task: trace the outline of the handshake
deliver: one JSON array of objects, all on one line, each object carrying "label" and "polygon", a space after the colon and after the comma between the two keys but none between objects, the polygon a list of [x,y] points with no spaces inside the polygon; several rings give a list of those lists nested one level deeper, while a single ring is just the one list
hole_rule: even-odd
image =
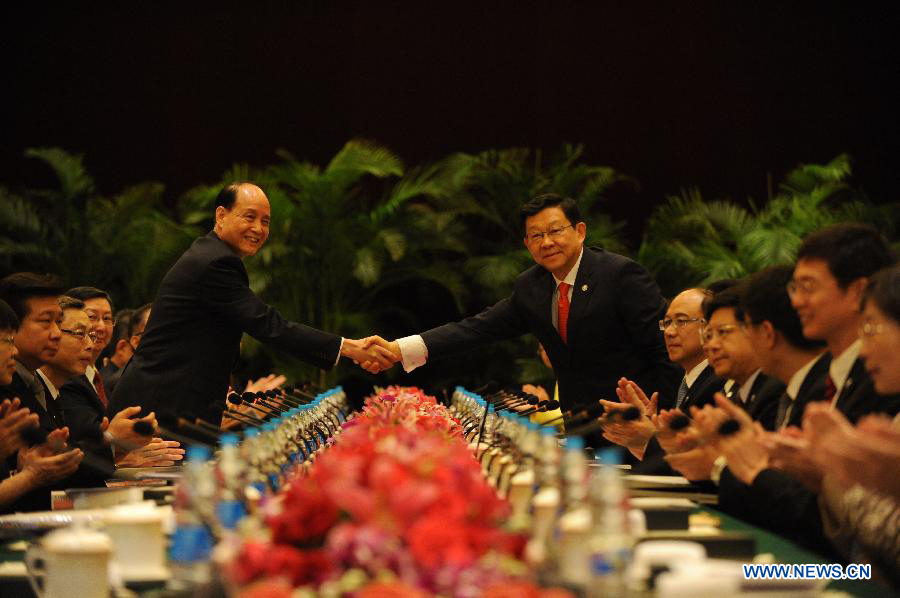
[{"label": "handshake", "polygon": [[389,369],[402,359],[398,341],[388,341],[377,335],[359,339],[344,339],[341,349],[341,356],[348,357],[367,371],[374,374]]}]

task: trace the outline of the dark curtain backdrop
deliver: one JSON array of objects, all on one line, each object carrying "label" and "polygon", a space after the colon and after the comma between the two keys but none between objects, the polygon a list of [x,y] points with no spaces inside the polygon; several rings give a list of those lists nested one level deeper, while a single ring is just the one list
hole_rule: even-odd
[{"label": "dark curtain backdrop", "polygon": [[21,157],[24,147],[56,145],[86,155],[87,166],[105,193],[148,178],[166,183],[171,200],[194,183],[215,181],[232,162],[273,162],[275,149],[283,146],[302,158],[325,162],[349,137],[362,136],[383,142],[412,163],[463,151],[518,145],[558,148],[563,142],[585,142],[589,161],[613,166],[641,182],[640,201],[611,207],[614,217],[629,220],[629,235],[636,241],[649,208],[682,187],[698,185],[706,197],[766,198],[767,172],[776,180],[799,162],[824,162],[845,151],[855,157],[855,180],[875,199],[894,199],[897,180],[897,10],[882,4],[841,2],[707,2],[693,3],[545,2],[434,3],[297,1],[278,3],[79,3],[71,5],[4,6],[4,71],[0,184],[48,184],[46,171]]}]

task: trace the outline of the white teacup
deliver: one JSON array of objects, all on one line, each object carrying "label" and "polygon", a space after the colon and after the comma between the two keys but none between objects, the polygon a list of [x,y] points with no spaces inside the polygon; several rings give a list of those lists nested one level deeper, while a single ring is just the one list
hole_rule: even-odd
[{"label": "white teacup", "polygon": [[[76,526],[52,531],[42,538],[39,543],[31,545],[26,552],[25,562],[30,583],[38,598],[108,598],[110,592],[109,573],[109,565],[112,548],[112,542],[106,534],[80,526]],[[38,560],[43,560],[43,565],[39,567]]]},{"label": "white teacup", "polygon": [[163,527],[165,512],[151,504],[148,506],[143,504],[125,505],[111,509],[105,520],[105,529],[112,540],[114,565],[119,578],[124,582],[139,581],[154,581],[166,579],[169,573],[165,563],[165,538]]}]

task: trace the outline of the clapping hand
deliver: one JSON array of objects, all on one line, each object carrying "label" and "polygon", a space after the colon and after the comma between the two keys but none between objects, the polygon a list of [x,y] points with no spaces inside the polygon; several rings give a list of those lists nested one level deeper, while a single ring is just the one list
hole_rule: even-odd
[{"label": "clapping hand", "polygon": [[149,443],[142,447],[127,453],[115,463],[119,467],[159,467],[172,466],[183,459],[185,452],[178,441],[169,441],[155,436]]},{"label": "clapping hand", "polygon": [[84,456],[83,452],[78,448],[67,450],[68,428],[64,427],[53,431],[49,434],[46,443],[29,448],[20,449],[18,453],[18,469],[30,479],[33,487],[45,486],[68,477],[76,471]]},{"label": "clapping hand", "polygon": [[38,415],[30,412],[27,408],[20,408],[20,401],[16,398],[11,401],[7,399],[0,403],[0,459],[4,459],[24,446],[20,433],[25,429],[37,426],[39,422]]},{"label": "clapping hand", "polygon": [[620,401],[616,402],[601,399],[600,403],[606,408],[607,412],[624,409],[632,406],[638,409],[640,416],[636,419],[629,421],[614,421],[604,426],[603,437],[612,442],[628,449],[637,458],[641,460],[648,443],[657,430],[650,419],[650,414],[655,415],[658,396],[655,392],[649,400],[643,390],[635,383],[622,377],[619,382],[616,392]]},{"label": "clapping hand", "polygon": [[134,432],[134,424],[138,421],[144,421],[156,428],[158,423],[153,412],[143,418],[137,418],[141,410],[140,406],[131,406],[118,412],[111,421],[104,416],[101,426],[102,431],[108,432],[112,443],[118,448],[128,451],[144,446],[150,442],[150,437]]}]

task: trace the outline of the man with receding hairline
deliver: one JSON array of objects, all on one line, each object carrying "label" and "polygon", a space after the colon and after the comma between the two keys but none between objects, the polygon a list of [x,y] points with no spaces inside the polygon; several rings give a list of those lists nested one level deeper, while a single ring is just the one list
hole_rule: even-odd
[{"label": "man with receding hairline", "polygon": [[266,304],[251,291],[243,260],[256,254],[268,239],[271,213],[268,198],[259,186],[246,182],[237,182],[224,187],[216,198],[214,230],[195,241],[164,277],[152,306],[151,314],[139,346],[116,387],[109,407],[110,415],[128,406],[139,405],[146,411],[177,409],[182,413],[206,414],[211,404],[223,401],[228,389],[230,372],[239,355],[242,334],[247,333],[261,342],[324,369],[332,368],[343,355],[376,371],[390,367],[394,356],[377,344],[367,349],[362,341],[348,339],[284,319],[276,309]]}]

